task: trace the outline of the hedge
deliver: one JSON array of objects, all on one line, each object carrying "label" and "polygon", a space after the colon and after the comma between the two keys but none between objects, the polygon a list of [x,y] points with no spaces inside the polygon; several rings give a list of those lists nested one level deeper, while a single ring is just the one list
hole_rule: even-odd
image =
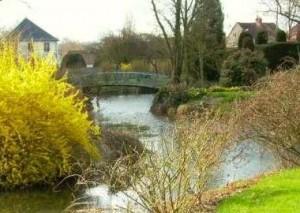
[{"label": "hedge", "polygon": [[[273,43],[262,45],[258,45],[257,44],[256,49],[261,51],[265,54],[264,55],[268,62],[268,66],[271,70],[275,70],[276,69],[283,64],[286,58],[288,57],[293,59],[298,62],[299,61],[300,53],[300,43],[284,42],[281,43]],[[291,65],[290,62],[288,65],[292,66]]]},{"label": "hedge", "polygon": [[249,38],[253,41],[253,39],[252,35],[248,32],[242,32],[239,37],[238,44],[238,48],[240,49],[245,47],[243,45],[244,39],[248,37]]}]

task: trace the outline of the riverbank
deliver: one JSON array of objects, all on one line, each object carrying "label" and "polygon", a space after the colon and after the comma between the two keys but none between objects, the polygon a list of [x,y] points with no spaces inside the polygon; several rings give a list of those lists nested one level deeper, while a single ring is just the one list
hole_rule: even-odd
[{"label": "riverbank", "polygon": [[167,116],[174,119],[188,116],[195,113],[199,113],[203,112],[207,109],[213,109],[218,108],[225,111],[229,109],[231,103],[237,101],[243,100],[248,98],[254,95],[254,92],[250,88],[246,87],[235,87],[227,88],[223,87],[199,88],[171,87],[173,86],[161,89],[156,95],[152,105],[151,110],[154,114],[158,115]]},{"label": "riverbank", "polygon": [[[300,200],[300,169],[295,169],[291,170],[284,170],[279,172],[265,173],[249,180],[233,182],[222,188],[211,190],[204,192],[199,195],[191,196],[189,200],[198,200],[193,208],[196,212],[215,213],[213,212],[222,213],[251,212],[263,213],[273,211],[271,212],[285,213],[296,212],[300,207],[299,198]],[[86,210],[75,211],[87,213],[94,212],[101,212],[101,209],[93,208]]]}]

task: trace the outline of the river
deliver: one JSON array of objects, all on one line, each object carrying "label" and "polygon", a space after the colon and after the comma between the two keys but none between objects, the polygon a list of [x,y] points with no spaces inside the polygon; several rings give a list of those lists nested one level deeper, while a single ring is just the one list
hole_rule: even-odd
[{"label": "river", "polygon": [[[158,152],[162,150],[162,139],[171,139],[174,126],[173,122],[165,118],[157,117],[150,112],[150,108],[155,95],[127,95],[125,96],[116,96],[99,99],[95,99],[93,103],[95,108],[96,120],[100,121],[105,125],[109,125],[113,124],[118,126],[123,124],[126,125],[131,124],[140,127],[147,126],[146,137],[141,134],[140,139],[143,144],[149,149],[153,151]],[[232,150],[228,150],[226,156],[224,156],[224,162],[216,173],[214,178],[211,182],[211,187],[221,187],[231,182],[243,179],[254,177],[264,172],[273,170],[277,167],[272,153],[255,143],[250,143],[246,140]],[[121,207],[126,208],[127,204],[132,201],[122,192],[115,194],[109,193],[109,188],[103,184],[101,186],[91,189],[87,192],[89,196],[93,197],[97,207],[107,209],[113,208],[113,209]],[[131,193],[131,196],[135,196],[133,192],[129,191],[125,193]]]},{"label": "river", "polygon": [[[152,114],[149,110],[155,95],[121,95],[119,96],[112,96],[104,98],[95,98],[93,101],[95,117],[96,121],[104,125],[114,128],[126,127],[130,126],[134,131],[144,145],[150,150],[155,152],[159,152],[163,146],[161,142],[163,138],[171,138],[174,126],[173,122],[166,118],[158,117]],[[264,172],[273,170],[277,167],[275,159],[271,152],[254,143],[244,142],[232,150],[228,150],[226,156],[224,156],[224,161],[215,175],[215,177],[211,182],[213,187],[220,187],[234,181],[253,177]],[[0,212],[60,212],[69,205],[72,198],[68,192],[64,191],[56,193],[45,190],[35,190],[28,192],[6,193],[0,194]],[[123,193],[111,194],[107,185],[99,185],[98,187],[92,188],[86,191],[85,196],[89,197],[93,207],[108,209],[125,208],[131,200]],[[128,191],[133,197],[136,196],[134,192]],[[235,158],[239,152],[238,158]]]}]

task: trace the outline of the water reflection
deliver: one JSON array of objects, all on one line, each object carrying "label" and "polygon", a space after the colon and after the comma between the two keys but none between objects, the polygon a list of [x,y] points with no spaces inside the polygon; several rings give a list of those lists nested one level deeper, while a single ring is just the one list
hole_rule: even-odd
[{"label": "water reflection", "polygon": [[104,211],[111,212],[128,212],[127,209],[132,209],[136,210],[133,212],[145,212],[145,210],[137,203],[140,202],[139,196],[134,192],[135,191],[129,190],[112,194],[110,191],[108,186],[104,185],[101,185],[97,187],[89,190],[88,190],[86,194],[91,198],[90,200],[93,204],[94,206],[99,207]]},{"label": "water reflection", "polygon": [[48,189],[32,189],[28,190],[13,192],[4,192],[0,193],[0,212],[7,213],[36,213],[40,212],[51,213],[63,212],[64,209],[69,205],[73,198],[71,193],[69,190],[65,190],[58,192],[54,192]]},{"label": "water reflection", "polygon": [[158,117],[152,114],[150,110],[154,97],[154,95],[129,95],[125,96],[115,96],[107,98],[93,99],[93,105],[95,110],[95,114],[96,120],[104,125],[117,124],[128,124],[135,125],[141,128],[147,126],[146,134],[144,134],[139,138],[148,149],[153,151],[157,151],[161,150],[161,140],[166,137],[170,137],[173,125],[167,118]]},{"label": "water reflection", "polygon": [[224,186],[229,183],[240,180],[252,178],[262,173],[272,171],[280,167],[280,165],[271,151],[252,141],[243,141],[235,147],[227,151],[224,157],[224,162],[220,166],[212,183],[212,187],[220,187]]}]

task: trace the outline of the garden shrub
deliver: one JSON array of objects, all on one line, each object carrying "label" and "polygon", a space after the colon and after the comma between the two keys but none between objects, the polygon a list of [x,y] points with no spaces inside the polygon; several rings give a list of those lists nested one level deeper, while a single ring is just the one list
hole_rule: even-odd
[{"label": "garden shrub", "polygon": [[257,33],[255,41],[256,44],[267,44],[268,42],[268,32],[264,31],[261,31]]},{"label": "garden shrub", "polygon": [[212,51],[206,54],[204,58],[204,76],[207,81],[212,82],[218,82],[220,78],[220,72],[224,59],[226,56],[226,50],[223,48],[221,48],[214,51]]},{"label": "garden shrub", "polygon": [[279,42],[287,42],[287,34],[282,30],[278,30],[276,33],[276,41]]},{"label": "garden shrub", "polygon": [[204,204],[202,199],[197,199],[203,197],[204,193],[210,186],[214,172],[220,165],[227,150],[233,144],[231,140],[233,138],[232,133],[235,128],[235,117],[227,118],[218,112],[207,112],[207,115],[194,115],[191,119],[177,121],[174,133],[175,137],[171,140],[162,140],[163,148],[157,153],[150,153],[137,162],[138,167],[143,169],[143,175],[135,176],[131,181],[132,189],[140,196],[135,200],[138,204],[136,208],[142,207],[141,212],[155,212],[159,213],[166,212],[205,212],[204,208],[199,208]]},{"label": "garden shrub", "polygon": [[239,37],[238,44],[239,49],[243,48],[243,43],[244,39],[248,37],[249,39],[250,37],[253,42],[253,38],[252,35],[248,32],[242,32]]},{"label": "garden shrub", "polygon": [[281,72],[277,73],[262,83],[257,85],[258,90],[255,96],[242,104],[238,107],[242,110],[242,116],[239,120],[240,122],[239,126],[243,129],[244,136],[248,139],[251,138],[268,146],[278,153],[283,160],[294,165],[300,165],[300,86],[300,69],[297,68],[288,72]]},{"label": "garden shrub", "polygon": [[243,40],[242,44],[242,48],[244,49],[248,49],[252,51],[254,51],[255,47],[254,44],[253,39],[249,37],[245,37]]},{"label": "garden shrub", "polygon": [[267,63],[262,54],[255,51],[253,52],[249,50],[245,49],[246,50],[241,50],[237,51],[230,56],[226,59],[223,65],[223,69],[221,82],[226,86],[249,86],[253,84],[257,79],[265,75],[266,71]]},{"label": "garden shrub", "polygon": [[[272,70],[278,69],[278,68],[282,67],[283,64],[285,64],[287,58],[294,60],[294,63],[299,63],[300,57],[300,43],[295,43],[290,42],[286,43],[275,43],[264,45],[260,45],[256,46],[257,50],[261,50],[264,54],[265,57],[268,62],[268,67]],[[296,64],[290,63],[290,65],[289,66],[285,66],[285,68],[291,68]]]},{"label": "garden shrub", "polygon": [[129,63],[121,63],[120,67],[121,71],[129,72],[132,71],[132,65]]},{"label": "garden shrub", "polygon": [[99,157],[98,151],[91,142],[91,136],[98,133],[99,130],[88,120],[88,115],[85,111],[84,100],[79,98],[73,87],[62,80],[58,81],[53,78],[57,66],[52,62],[50,58],[42,59],[34,56],[29,60],[22,59],[9,44],[1,44],[0,51],[0,127],[0,188],[7,189],[12,189],[16,187],[24,187],[39,184],[49,184],[53,183],[58,179],[70,174],[73,168],[74,162],[78,160],[83,156],[97,158]]}]

